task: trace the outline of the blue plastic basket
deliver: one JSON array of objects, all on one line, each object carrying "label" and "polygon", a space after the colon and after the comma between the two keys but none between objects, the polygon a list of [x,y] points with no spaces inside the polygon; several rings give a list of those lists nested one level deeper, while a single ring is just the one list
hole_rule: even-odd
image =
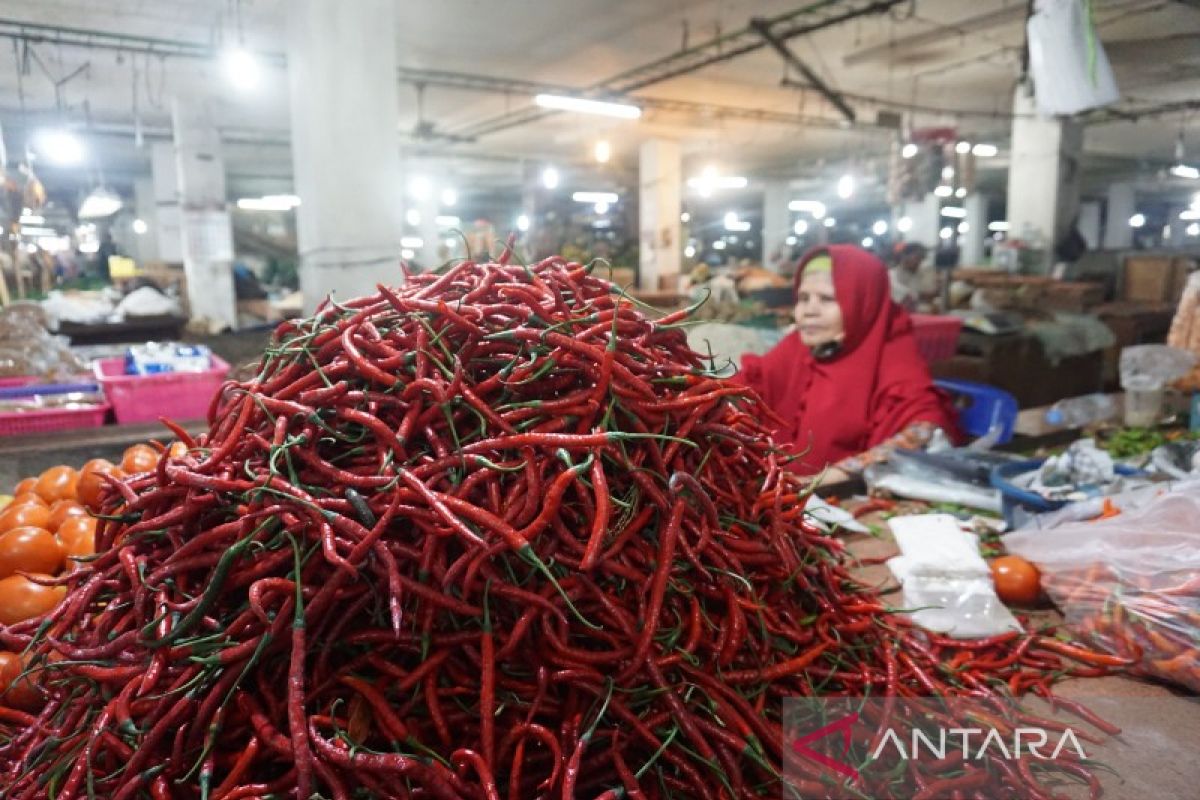
[{"label": "blue plastic basket", "polygon": [[[991,472],[990,483],[1001,493],[1003,517],[1010,527],[1016,527],[1015,513],[1019,508],[1030,514],[1039,514],[1057,510],[1062,508],[1072,502],[1064,500],[1050,500],[1037,493],[1022,488],[1013,483],[1013,479],[1041,467],[1046,459],[1032,459],[1009,463],[995,467]],[[1132,467],[1117,464],[1115,468],[1117,474],[1125,476],[1135,476],[1147,474],[1142,471]]]}]

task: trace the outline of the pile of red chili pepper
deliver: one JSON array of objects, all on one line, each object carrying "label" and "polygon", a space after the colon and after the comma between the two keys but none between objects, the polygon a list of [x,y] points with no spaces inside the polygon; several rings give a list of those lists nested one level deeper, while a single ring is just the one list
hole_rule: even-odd
[{"label": "pile of red chili pepper", "polygon": [[[93,562],[70,574],[68,599],[45,617],[0,630],[2,646],[23,651],[46,702],[40,713],[0,713],[0,786],[4,797],[234,798],[735,798],[780,795],[782,698],[822,693],[967,694],[1002,699],[996,684],[1055,674],[1060,656],[1089,658],[1087,651],[1048,653],[1044,639],[1008,637],[973,645],[919,635],[850,578],[839,543],[804,519],[805,488],[770,442],[765,411],[747,390],[715,376],[685,342],[686,311],[654,319],[592,269],[553,258],[534,265],[460,263],[343,304],[327,301],[312,317],[279,326],[253,379],[226,384],[210,414],[210,432],[163,456],[155,471],[112,482]],[[961,766],[963,776],[993,767],[975,761]],[[1034,778],[1013,772],[1014,786]]]}]

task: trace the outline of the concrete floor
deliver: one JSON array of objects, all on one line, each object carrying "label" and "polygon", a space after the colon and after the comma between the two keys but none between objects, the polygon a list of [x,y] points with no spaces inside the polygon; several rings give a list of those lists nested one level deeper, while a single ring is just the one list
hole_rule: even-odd
[{"label": "concrete floor", "polygon": [[[1098,773],[1106,800],[1187,800],[1200,797],[1200,698],[1188,696],[1185,692],[1132,677],[1112,676],[1092,679],[1068,679],[1056,685],[1055,691],[1063,697],[1081,702],[1104,719],[1123,728],[1121,733],[1099,745],[1085,745],[1086,754],[1109,768]],[[899,553],[884,520],[867,516],[864,521],[874,523],[881,532],[881,537],[853,534],[844,537],[851,553],[862,559],[885,558]],[[899,602],[898,586],[885,565],[871,565],[855,571],[859,578],[868,584],[896,590],[885,595],[885,600]],[[1045,625],[1062,621],[1055,610],[1039,610],[1030,614],[1032,625]],[[1088,796],[1083,786],[1065,786],[1061,794],[1069,798]],[[1034,708],[1041,702],[1035,699],[1031,704]],[[1074,722],[1073,717],[1059,717]],[[918,508],[908,513],[921,513]]]}]

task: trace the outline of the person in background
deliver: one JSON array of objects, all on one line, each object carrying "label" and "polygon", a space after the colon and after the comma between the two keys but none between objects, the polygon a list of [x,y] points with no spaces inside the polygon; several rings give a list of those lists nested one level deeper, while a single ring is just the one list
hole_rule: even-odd
[{"label": "person in background", "polygon": [[904,245],[897,254],[892,267],[889,272],[892,299],[906,310],[915,311],[922,305],[931,301],[936,295],[936,275],[930,270],[921,270],[928,251],[926,247],[920,243],[912,242]]},{"label": "person in background", "polygon": [[812,249],[800,260],[795,279],[795,330],[764,356],[744,354],[739,380],[756,391],[779,419],[775,441],[799,456],[792,469],[811,476],[827,469],[826,481],[835,482],[857,474],[898,447],[917,448],[924,446],[940,428],[953,440],[957,438],[956,418],[949,398],[934,386],[927,367],[917,349],[908,312],[890,299],[888,271],[876,257],[853,245],[834,245]]},{"label": "person in background", "polygon": [[106,230],[103,234],[96,253],[96,269],[97,275],[105,281],[111,283],[111,274],[109,260],[111,256],[120,255],[111,233]]}]

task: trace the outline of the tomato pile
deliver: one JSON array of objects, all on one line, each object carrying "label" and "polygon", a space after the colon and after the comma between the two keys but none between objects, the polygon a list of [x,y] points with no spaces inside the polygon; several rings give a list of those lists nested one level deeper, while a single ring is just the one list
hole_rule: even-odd
[{"label": "tomato pile", "polygon": [[[153,470],[159,462],[159,451],[149,444],[137,444],[125,450],[120,465],[98,458],[88,461],[78,470],[66,465],[51,467],[38,476],[26,478],[14,487],[12,500],[0,508],[0,625],[15,625],[40,616],[55,608],[66,595],[66,574],[89,562],[94,555],[98,513],[108,484],[103,475],[119,478]],[[39,695],[30,677],[19,678],[25,664],[17,653],[0,650],[0,705],[28,710],[40,706]]]}]

